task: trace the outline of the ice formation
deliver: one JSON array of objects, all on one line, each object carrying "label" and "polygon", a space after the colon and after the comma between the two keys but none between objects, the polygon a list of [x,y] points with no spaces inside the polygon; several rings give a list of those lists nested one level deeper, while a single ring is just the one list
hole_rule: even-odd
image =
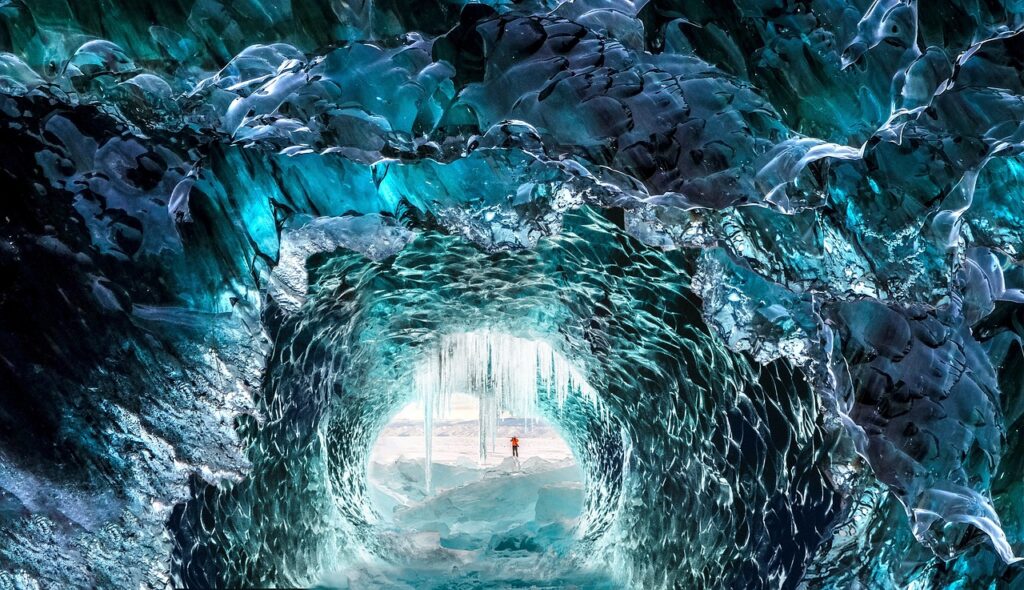
[{"label": "ice formation", "polygon": [[330,573],[391,556],[395,537],[383,534],[367,488],[367,453],[391,415],[424,392],[435,406],[464,383],[490,405],[484,415],[533,406],[562,432],[580,466],[585,491],[578,535],[558,555],[629,588],[1013,588],[1024,582],[1024,266],[1024,4],[951,0],[584,0],[460,1],[0,0],[0,588],[310,586]]},{"label": "ice formation", "polygon": [[602,568],[575,568],[563,559],[563,550],[574,543],[574,531],[582,510],[583,490],[578,479],[579,473],[572,461],[549,461],[533,456],[518,463],[508,456],[499,464],[483,469],[473,464],[438,464],[437,490],[432,494],[424,494],[422,461],[404,459],[384,465],[374,464],[370,480],[371,490],[383,498],[378,505],[391,508],[382,527],[385,535],[396,536],[396,548],[407,553],[414,567],[397,568],[385,562],[371,562],[325,575],[335,586],[396,588],[429,586],[441,579],[449,586],[472,585],[485,578],[493,586],[511,585],[564,586],[610,589],[620,587]]},{"label": "ice formation", "polygon": [[482,461],[495,449],[498,422],[503,413],[528,419],[536,417],[541,396],[561,409],[569,395],[585,396],[586,403],[598,405],[596,394],[570,364],[543,341],[534,341],[486,330],[474,332],[450,334],[441,338],[435,351],[428,352],[416,368],[414,380],[416,392],[424,407],[426,488],[431,488],[433,422],[436,416],[445,417],[453,394],[468,394],[479,397],[479,448]]}]

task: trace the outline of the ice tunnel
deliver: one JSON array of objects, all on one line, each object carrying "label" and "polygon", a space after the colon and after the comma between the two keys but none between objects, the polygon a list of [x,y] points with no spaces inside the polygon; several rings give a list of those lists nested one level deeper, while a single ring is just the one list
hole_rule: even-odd
[{"label": "ice tunnel", "polygon": [[[1015,2],[808,0],[236,1],[0,0],[0,588],[684,588],[1015,588],[1023,585],[1024,247],[1024,127],[1024,8]],[[430,530],[406,531],[383,517],[368,475],[371,452],[393,415],[420,399],[426,428],[455,393],[477,396],[483,449],[501,411],[543,417],[568,445],[580,476],[579,513],[564,519],[557,503],[509,512],[522,522],[485,536],[460,529],[455,510],[430,514]],[[492,490],[547,485],[537,470],[490,472]],[[440,481],[425,436],[422,489]],[[433,506],[471,498],[463,487]]]},{"label": "ice tunnel", "polygon": [[[309,287],[301,307],[274,327],[263,410],[267,421],[254,435],[249,476],[238,487],[209,486],[170,518],[176,541],[175,566],[184,586],[208,587],[226,579],[237,585],[312,584],[323,566],[342,557],[345,538],[368,534],[364,465],[370,445],[395,408],[407,400],[422,352],[432,355],[440,335],[471,332],[480,326],[547,342],[578,363],[595,400],[575,391],[550,414],[571,442],[587,480],[588,558],[602,551],[632,578],[657,583],[664,571],[690,571],[694,577],[727,575],[708,569],[715,563],[734,568],[745,561],[752,580],[762,573],[750,549],[778,552],[780,569],[802,562],[835,511],[838,497],[823,484],[810,490],[806,513],[784,512],[755,534],[741,516],[725,513],[723,506],[761,512],[789,495],[795,479],[821,479],[814,457],[825,447],[814,435],[815,412],[800,401],[812,393],[804,380],[782,366],[757,367],[734,358],[706,332],[695,296],[678,284],[689,280],[684,259],[642,246],[594,212],[572,213],[560,234],[527,251],[490,253],[455,237],[421,234],[393,256],[376,263],[359,254],[335,254],[309,264]],[[706,560],[687,549],[701,537],[737,551],[733,560]],[[294,552],[248,562],[231,553],[258,550],[272,538],[274,543],[294,543]],[[695,513],[722,514],[712,531],[690,517]],[[772,480],[765,477],[772,460],[791,464]],[[770,421],[803,426],[770,436]],[[615,275],[602,272],[610,263],[623,270]],[[793,528],[811,541],[791,538]]]}]

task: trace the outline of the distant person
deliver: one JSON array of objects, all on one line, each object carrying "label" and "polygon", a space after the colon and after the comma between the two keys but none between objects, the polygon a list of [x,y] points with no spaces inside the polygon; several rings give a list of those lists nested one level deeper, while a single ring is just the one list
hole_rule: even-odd
[{"label": "distant person", "polygon": [[513,457],[518,458],[519,456],[519,439],[515,436],[511,438],[512,453]]}]

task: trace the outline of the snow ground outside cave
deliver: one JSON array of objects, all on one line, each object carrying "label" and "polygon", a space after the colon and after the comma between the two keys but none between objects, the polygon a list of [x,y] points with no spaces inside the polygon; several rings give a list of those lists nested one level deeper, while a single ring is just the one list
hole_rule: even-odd
[{"label": "snow ground outside cave", "polygon": [[[482,463],[479,459],[479,401],[467,395],[454,395],[445,418],[435,418],[433,429],[433,462],[443,464],[471,463],[486,466],[498,465],[506,457],[511,455],[510,438],[516,435],[520,440],[520,458],[538,457],[551,461],[572,460],[572,452],[566,443],[551,425],[542,419],[505,416],[499,420],[493,446],[488,444],[488,459]],[[372,451],[370,476],[373,480],[373,464],[389,464],[400,458],[421,460],[425,457],[424,438],[423,407],[421,403],[415,402],[408,405],[392,419],[380,435]]]},{"label": "snow ground outside cave", "polygon": [[[357,564],[325,577],[323,587],[355,589],[582,588],[620,588],[602,573],[577,567],[570,560],[584,499],[583,477],[568,446],[549,423],[539,420],[505,417],[498,422],[496,451],[481,462],[475,400],[455,395],[448,417],[434,422],[432,491],[426,492],[424,469],[425,452],[422,407],[411,403],[382,432],[371,455],[368,476],[371,503],[382,518],[378,525],[381,542],[388,548],[389,560]],[[520,460],[512,459],[509,440],[514,435],[521,439]]]}]

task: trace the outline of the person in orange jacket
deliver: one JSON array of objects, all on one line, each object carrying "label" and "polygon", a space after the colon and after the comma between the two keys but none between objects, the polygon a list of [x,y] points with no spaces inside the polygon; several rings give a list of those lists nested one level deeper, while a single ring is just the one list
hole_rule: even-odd
[{"label": "person in orange jacket", "polygon": [[519,439],[514,436],[511,438],[512,452],[512,456],[518,458],[520,454],[518,453],[519,447]]}]

